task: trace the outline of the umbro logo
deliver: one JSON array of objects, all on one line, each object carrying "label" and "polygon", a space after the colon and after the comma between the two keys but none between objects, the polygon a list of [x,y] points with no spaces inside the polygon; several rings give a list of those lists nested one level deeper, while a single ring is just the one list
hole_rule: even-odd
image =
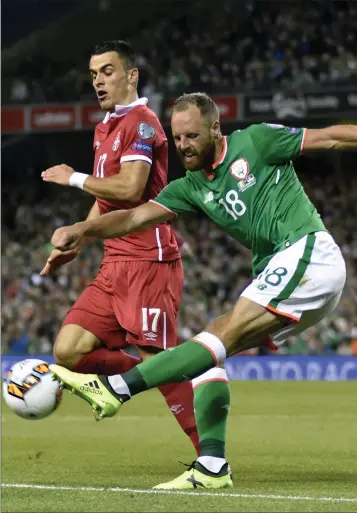
[{"label": "umbro logo", "polygon": [[171,410],[175,416],[176,415],[177,415],[183,411],[184,411],[184,406],[183,408],[182,404],[171,405]]},{"label": "umbro logo", "polygon": [[102,395],[103,393],[100,389],[98,382],[95,380],[90,382],[83,384],[85,385],[80,386],[80,390],[87,392],[93,393],[98,395]]},{"label": "umbro logo", "polygon": [[207,193],[206,194],[204,200],[204,204],[210,202],[214,200],[214,195],[212,191],[211,191]]},{"label": "umbro logo", "polygon": [[144,334],[144,335],[146,339],[146,340],[155,341],[157,337],[157,334],[152,332],[147,332],[145,333]]}]

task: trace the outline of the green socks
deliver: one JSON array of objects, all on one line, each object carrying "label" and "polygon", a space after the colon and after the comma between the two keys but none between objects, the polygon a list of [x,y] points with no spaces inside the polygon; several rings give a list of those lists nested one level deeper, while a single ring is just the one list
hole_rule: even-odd
[{"label": "green socks", "polygon": [[166,350],[138,365],[121,376],[128,386],[131,396],[147,389],[154,388],[169,383],[176,383],[191,379],[201,374],[207,370],[215,366],[216,362],[212,353],[208,348],[200,343],[192,341],[188,341],[172,349]]},{"label": "green socks", "polygon": [[[194,403],[196,422],[200,445],[200,456],[212,456],[224,459],[227,423],[230,405],[230,393],[228,381],[215,381],[202,382],[194,391]],[[210,372],[217,370],[225,373],[224,369],[213,369]]]}]

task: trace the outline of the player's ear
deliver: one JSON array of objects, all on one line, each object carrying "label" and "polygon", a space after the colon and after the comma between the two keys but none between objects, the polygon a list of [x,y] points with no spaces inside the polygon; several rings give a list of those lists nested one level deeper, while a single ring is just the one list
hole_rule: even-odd
[{"label": "player's ear", "polygon": [[139,72],[137,68],[133,68],[128,71],[128,80],[130,84],[131,85],[136,86],[138,82],[139,76]]},{"label": "player's ear", "polygon": [[214,120],[211,126],[211,127],[210,131],[214,138],[218,138],[221,136],[221,132],[219,120],[215,119],[217,120]]}]

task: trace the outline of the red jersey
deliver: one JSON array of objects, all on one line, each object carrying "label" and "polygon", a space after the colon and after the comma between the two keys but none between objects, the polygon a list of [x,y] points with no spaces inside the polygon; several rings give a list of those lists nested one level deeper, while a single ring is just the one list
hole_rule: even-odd
[{"label": "red jersey", "polygon": [[[114,210],[130,209],[155,198],[167,184],[168,150],[168,142],[164,131],[156,115],[146,106],[147,100],[142,98],[129,105],[123,106],[116,106],[115,114],[107,114],[104,120],[96,126],[94,137],[94,145],[95,157],[93,175],[102,178],[112,176],[120,173],[121,163],[130,161],[143,160],[149,163],[151,167],[149,178],[141,200],[134,204],[129,202],[97,199],[101,215]],[[179,259],[180,255],[174,235],[169,223],[164,223],[118,239],[104,240],[104,261],[125,260],[168,261]]]}]

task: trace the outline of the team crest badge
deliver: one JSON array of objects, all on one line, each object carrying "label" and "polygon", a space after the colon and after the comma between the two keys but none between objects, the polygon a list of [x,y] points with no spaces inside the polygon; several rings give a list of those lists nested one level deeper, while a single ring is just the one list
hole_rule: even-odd
[{"label": "team crest badge", "polygon": [[113,144],[112,149],[113,151],[117,151],[118,148],[120,144],[120,139],[121,135],[120,130],[117,134]]},{"label": "team crest badge", "polygon": [[240,158],[232,163],[230,167],[230,171],[233,177],[239,180],[245,180],[249,173],[250,167],[248,161],[244,158]]},{"label": "team crest badge", "polygon": [[137,131],[139,135],[142,140],[151,139],[155,137],[156,132],[154,128],[150,125],[144,122],[142,122],[138,124]]}]

